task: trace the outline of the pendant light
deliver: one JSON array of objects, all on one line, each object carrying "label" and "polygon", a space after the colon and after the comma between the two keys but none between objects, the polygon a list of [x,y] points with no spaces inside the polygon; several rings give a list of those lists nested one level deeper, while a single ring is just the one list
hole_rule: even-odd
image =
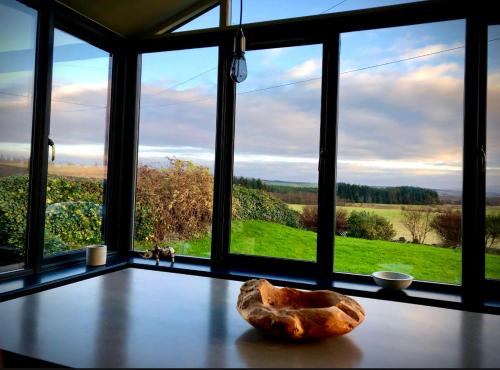
[{"label": "pendant light", "polygon": [[246,61],[244,56],[246,48],[246,43],[244,34],[241,26],[242,22],[243,0],[240,0],[240,18],[239,25],[234,41],[234,48],[233,59],[231,64],[230,75],[233,81],[237,83],[243,82],[247,77],[247,68]]}]

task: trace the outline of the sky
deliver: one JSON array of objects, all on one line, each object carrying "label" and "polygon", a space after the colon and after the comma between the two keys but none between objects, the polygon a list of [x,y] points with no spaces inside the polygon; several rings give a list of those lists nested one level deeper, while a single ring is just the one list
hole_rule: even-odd
[{"label": "sky", "polygon": [[[338,131],[338,181],[379,186],[411,185],[441,189],[461,190],[464,48],[465,23],[459,20],[421,25],[349,33],[341,35]],[[317,182],[319,145],[322,45],[250,51],[246,53],[249,74],[247,80],[237,86],[234,175],[271,180]],[[217,47],[146,54],[142,58],[139,142],[140,163],[158,166],[167,165],[167,157],[186,159],[213,169],[215,145],[217,73]],[[106,123],[109,86],[110,55],[58,30],[55,41],[51,135],[56,143],[59,163],[105,164]],[[8,58],[0,63],[0,91],[9,94],[0,94],[0,156],[26,156],[29,151],[33,54],[28,52],[34,46],[32,33],[37,20],[33,14],[14,12],[4,5],[12,2],[3,0],[0,4],[0,17],[9,19],[9,23],[0,22],[0,35],[5,35],[6,26],[20,29],[13,33],[26,50],[22,56],[24,68],[11,68]],[[363,8],[369,4],[390,5],[402,1],[285,1],[246,0],[244,4],[243,23]],[[500,40],[489,42],[488,110],[488,188],[500,190],[500,107],[493,102],[500,100]],[[216,8],[178,31],[217,25]],[[17,43],[0,38],[0,53],[15,55]],[[500,26],[490,27],[489,39],[500,37]],[[233,21],[238,19],[239,3],[233,5]]]}]

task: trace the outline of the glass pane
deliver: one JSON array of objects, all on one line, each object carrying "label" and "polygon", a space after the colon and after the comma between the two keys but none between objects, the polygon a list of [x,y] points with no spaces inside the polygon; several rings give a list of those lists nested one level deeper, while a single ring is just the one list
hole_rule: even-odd
[{"label": "glass pane", "polygon": [[54,158],[49,147],[49,157],[46,210],[44,256],[85,248],[86,245],[103,243],[102,227],[105,210],[104,205],[104,189],[107,172],[108,106],[111,59],[109,54],[75,37],[56,29],[54,33],[54,56],[50,132],[49,136],[55,145]]},{"label": "glass pane", "polygon": [[29,170],[31,144],[33,92],[36,39],[37,12],[15,1],[8,0],[0,2],[0,272],[23,267],[25,258],[25,236],[27,221]]},{"label": "glass pane", "polygon": [[231,253],[244,254],[312,261],[316,260],[317,191],[320,121],[322,45],[303,46],[253,51],[246,52],[249,74],[247,80],[237,86],[233,195],[231,239]]},{"label": "glass pane", "polygon": [[142,75],[139,135],[139,144],[135,215],[134,250],[145,250],[157,245],[161,247],[171,246],[176,250],[176,254],[210,258],[213,191],[213,177],[215,154],[217,74],[218,48],[203,48],[186,50],[146,54],[142,55]]},{"label": "glass pane", "polygon": [[341,34],[341,57],[340,61],[336,231],[334,267],[336,271],[368,275],[379,270],[407,273],[420,280],[459,284],[461,277],[461,205],[462,181],[464,45],[465,22],[453,21]]},{"label": "glass pane", "polygon": [[500,280],[500,108],[498,104],[500,100],[500,25],[489,26],[488,35],[488,63],[487,108],[487,150],[486,193],[486,278]]},{"label": "glass pane", "polygon": [[216,7],[201,15],[179,28],[173,31],[176,32],[181,32],[186,31],[197,30],[207,28],[219,27],[220,10],[220,6],[216,6]]},{"label": "glass pane", "polygon": [[[243,1],[243,23],[249,23],[315,15],[378,7],[406,3],[417,2],[420,0],[358,0],[354,1],[344,0],[339,0],[335,1],[329,0],[300,1],[280,0],[253,0],[251,1]],[[232,0],[232,24],[238,24],[240,15],[240,1]]]}]

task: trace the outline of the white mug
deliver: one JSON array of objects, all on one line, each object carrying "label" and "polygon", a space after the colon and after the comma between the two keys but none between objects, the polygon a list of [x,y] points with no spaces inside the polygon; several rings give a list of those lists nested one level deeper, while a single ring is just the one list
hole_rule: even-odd
[{"label": "white mug", "polygon": [[90,266],[99,266],[104,265],[106,264],[107,250],[107,246],[105,245],[90,245],[86,247],[86,264]]}]

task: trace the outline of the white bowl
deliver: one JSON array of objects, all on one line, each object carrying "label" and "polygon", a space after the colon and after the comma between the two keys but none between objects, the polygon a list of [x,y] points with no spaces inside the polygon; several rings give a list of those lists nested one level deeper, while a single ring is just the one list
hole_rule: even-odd
[{"label": "white bowl", "polygon": [[397,290],[401,290],[409,287],[413,280],[413,276],[402,273],[386,271],[378,271],[371,274],[376,284],[384,288],[388,289]]}]

